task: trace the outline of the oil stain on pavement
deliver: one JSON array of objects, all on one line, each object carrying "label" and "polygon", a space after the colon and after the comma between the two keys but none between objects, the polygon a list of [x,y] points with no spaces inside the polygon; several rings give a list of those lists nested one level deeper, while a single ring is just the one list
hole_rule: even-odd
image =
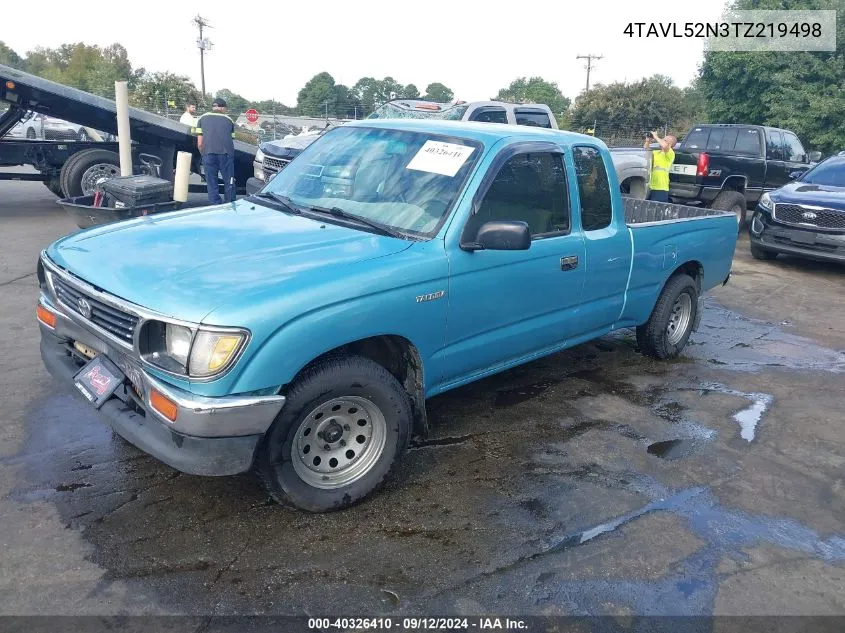
[{"label": "oil stain on pavement", "polygon": [[[416,440],[383,489],[364,503],[343,512],[313,516],[272,505],[250,474],[216,480],[181,475],[112,435],[84,405],[61,393],[33,402],[28,419],[28,439],[20,455],[3,460],[25,473],[11,497],[22,504],[47,501],[55,505],[68,530],[78,531],[91,546],[90,560],[105,571],[96,591],[106,595],[112,583],[122,582],[136,598],[123,604],[129,614],[155,606],[169,612],[212,615],[243,613],[316,614],[354,611],[363,614],[508,612],[526,614],[709,614],[720,610],[727,583],[757,581],[742,588],[754,596],[797,581],[767,570],[766,558],[786,557],[795,565],[822,564],[821,573],[841,574],[845,548],[841,527],[845,522],[844,446],[831,431],[841,420],[833,388],[845,370],[845,355],[789,334],[779,326],[742,317],[711,302],[683,358],[661,363],[640,357],[632,333],[620,332],[430,400],[431,437]],[[845,601],[834,586],[823,598],[845,611]],[[799,402],[811,422],[796,427],[792,418]]]}]

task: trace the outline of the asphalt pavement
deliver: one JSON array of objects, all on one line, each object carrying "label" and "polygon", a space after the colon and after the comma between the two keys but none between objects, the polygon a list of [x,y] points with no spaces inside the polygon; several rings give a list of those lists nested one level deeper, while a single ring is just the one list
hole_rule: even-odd
[{"label": "asphalt pavement", "polygon": [[845,268],[793,259],[759,262],[749,258],[747,237],[739,242],[731,283],[710,293],[701,328],[678,360],[662,363],[640,356],[631,332],[620,332],[429,400],[432,436],[415,442],[382,491],[350,510],[315,516],[274,506],[253,477],[203,478],[179,474],[113,435],[86,406],[56,385],[41,366],[34,310],[37,295],[36,260],[42,247],[76,229],[42,184],[4,182],[0,184],[0,356],[5,362],[0,388],[0,614],[186,614],[204,616],[243,614],[511,614],[845,615],[845,416],[842,392],[845,374]]}]

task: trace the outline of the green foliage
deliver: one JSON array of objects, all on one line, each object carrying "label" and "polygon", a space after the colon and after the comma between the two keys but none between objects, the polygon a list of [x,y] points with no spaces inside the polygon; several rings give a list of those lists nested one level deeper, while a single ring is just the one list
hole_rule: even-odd
[{"label": "green foliage", "polygon": [[502,88],[493,99],[495,100],[513,103],[536,103],[548,105],[554,114],[565,121],[565,115],[571,103],[570,99],[563,95],[556,83],[546,81],[540,77],[522,77],[516,79],[506,88]]},{"label": "green foliage", "polygon": [[845,148],[845,88],[845,0],[736,0],[731,7],[740,10],[763,9],[837,9],[837,50],[833,52],[724,52],[706,51],[700,70],[698,82],[711,120],[715,122],[770,125],[794,130],[806,146],[826,152],[838,151]]},{"label": "green foliage", "polygon": [[411,83],[412,84],[407,84],[404,88],[402,96],[403,98],[412,99],[417,99],[420,97],[420,93],[416,85]]},{"label": "green foliage", "polygon": [[580,131],[591,129],[597,124],[596,135],[602,136],[604,132],[623,133],[635,136],[644,135],[651,130],[661,130],[668,125],[668,131],[678,134],[684,132],[702,112],[696,110],[700,105],[701,99],[697,89],[683,90],[675,86],[670,78],[660,75],[655,75],[650,78],[631,83],[617,82],[606,85],[599,84],[576,98],[572,115],[573,130]]},{"label": "green foliage", "polygon": [[454,95],[453,91],[440,82],[432,82],[426,88],[426,93],[423,99],[436,102],[445,103],[450,102],[454,99]]},{"label": "green foliage", "polygon": [[187,101],[192,101],[197,104],[199,112],[210,109],[210,105],[203,107],[200,92],[187,77],[167,72],[144,73],[136,79],[134,88],[130,94],[130,102],[133,106],[160,113],[166,111],[177,112],[183,110]]},{"label": "green foliage", "polygon": [[17,53],[8,46],[0,39],[0,64],[12,67],[21,70],[25,70],[24,59],[20,57]]}]

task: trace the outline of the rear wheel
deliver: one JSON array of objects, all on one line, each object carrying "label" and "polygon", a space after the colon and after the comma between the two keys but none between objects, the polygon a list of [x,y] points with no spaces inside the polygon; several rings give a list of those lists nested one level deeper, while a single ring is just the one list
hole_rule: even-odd
[{"label": "rear wheel", "polygon": [[119,157],[117,153],[103,149],[88,149],[73,155],[70,160],[66,162],[62,169],[62,188],[68,197],[73,197],[93,194],[104,181],[120,176]]},{"label": "rear wheel", "polygon": [[734,191],[723,191],[716,196],[711,205],[711,208],[726,211],[731,211],[736,215],[737,221],[737,230],[738,234],[742,232],[746,225],[747,203],[744,194]]},{"label": "rear wheel", "polygon": [[765,249],[757,245],[752,242],[750,245],[750,251],[752,256],[756,259],[766,261],[774,260],[779,254],[776,252]]},{"label": "rear wheel", "polygon": [[78,141],[82,142],[86,142],[90,140],[90,137],[87,131],[83,128],[81,128],[78,133],[77,136]]},{"label": "rear wheel", "polygon": [[354,356],[325,360],[306,371],[290,390],[284,407],[263,441],[256,458],[256,472],[271,496],[279,503],[314,512],[323,512],[345,508],[361,500],[381,484],[396,459],[407,447],[411,425],[411,407],[408,395],[393,375],[380,365],[366,358]]},{"label": "rear wheel", "polygon": [[636,336],[639,348],[643,354],[660,359],[672,358],[678,355],[684,348],[692,331],[696,319],[698,306],[698,292],[696,282],[687,274],[679,274],[669,279],[659,297],[648,321],[643,325],[637,327]]}]

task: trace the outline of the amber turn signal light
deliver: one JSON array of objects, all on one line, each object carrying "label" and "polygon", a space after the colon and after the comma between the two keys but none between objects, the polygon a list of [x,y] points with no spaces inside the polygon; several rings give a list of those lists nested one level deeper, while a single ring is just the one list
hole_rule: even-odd
[{"label": "amber turn signal light", "polygon": [[155,389],[151,389],[150,394],[150,403],[153,408],[164,417],[172,422],[176,421],[177,415],[177,405],[171,400]]},{"label": "amber turn signal light", "polygon": [[43,306],[39,304],[36,309],[36,315],[38,320],[44,324],[54,330],[56,323],[56,315]]}]

